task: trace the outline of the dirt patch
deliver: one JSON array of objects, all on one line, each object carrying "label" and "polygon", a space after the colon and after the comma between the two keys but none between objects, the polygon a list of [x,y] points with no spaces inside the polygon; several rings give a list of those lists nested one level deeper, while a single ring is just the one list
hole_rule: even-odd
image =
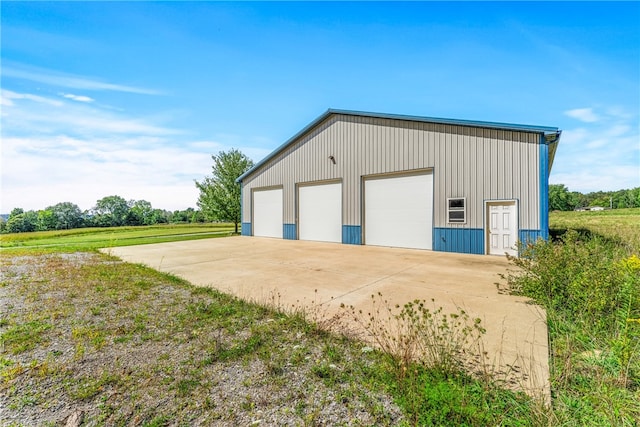
[{"label": "dirt patch", "polygon": [[257,306],[246,304],[216,291],[196,289],[181,281],[137,265],[127,264],[106,255],[90,253],[73,253],[32,256],[2,256],[0,275],[0,424],[38,425],[141,425],[152,422],[158,425],[394,425],[402,418],[399,410],[384,391],[367,386],[365,378],[377,362],[357,344],[320,332],[301,321]]}]

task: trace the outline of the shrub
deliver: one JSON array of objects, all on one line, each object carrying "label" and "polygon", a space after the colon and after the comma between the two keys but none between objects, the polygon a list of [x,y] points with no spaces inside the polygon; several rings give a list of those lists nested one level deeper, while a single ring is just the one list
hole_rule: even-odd
[{"label": "shrub", "polygon": [[621,240],[606,238],[597,234],[569,230],[554,242],[539,241],[521,248],[521,258],[510,257],[511,264],[516,267],[505,275],[507,291],[529,297],[546,308],[550,340],[551,357],[550,361],[554,424],[571,425],[636,425],[640,415],[640,378],[640,259],[632,252],[633,246]]},{"label": "shrub", "polygon": [[509,257],[512,264],[518,268],[506,274],[507,288],[511,293],[530,297],[552,313],[582,324],[586,328],[607,334],[616,333],[628,318],[640,318],[640,270],[634,268],[637,257],[627,258],[625,249],[611,240],[595,235],[585,237],[570,229],[556,242],[539,241],[522,247],[520,258]]}]

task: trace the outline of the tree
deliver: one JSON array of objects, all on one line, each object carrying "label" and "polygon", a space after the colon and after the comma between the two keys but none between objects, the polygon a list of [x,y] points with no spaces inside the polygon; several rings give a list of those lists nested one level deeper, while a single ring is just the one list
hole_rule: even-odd
[{"label": "tree", "polygon": [[154,210],[150,202],[143,200],[139,200],[132,203],[127,220],[127,224],[132,225],[151,225],[156,223],[154,216]]},{"label": "tree", "polygon": [[24,213],[24,210],[21,208],[15,208],[10,212],[8,220],[10,218]]},{"label": "tree", "polygon": [[572,202],[573,202],[573,198],[564,184],[550,184],[549,187],[549,210],[555,210],[566,211],[573,210],[575,206]]},{"label": "tree", "polygon": [[204,178],[202,182],[195,182],[196,187],[201,191],[197,203],[206,219],[212,221],[224,221],[233,222],[235,226],[235,232],[238,233],[238,225],[241,219],[241,205],[240,201],[241,185],[235,182],[237,178],[253,166],[253,162],[245,155],[236,149],[232,149],[228,152],[221,151],[218,155],[211,155],[214,163],[212,167],[212,176]]},{"label": "tree", "polygon": [[31,232],[36,230],[38,218],[38,214],[34,211],[30,211],[22,213],[16,214],[12,211],[9,220],[7,221],[6,228],[7,232],[11,233],[26,232]]},{"label": "tree", "polygon": [[62,202],[47,208],[53,212],[56,221],[55,225],[55,229],[70,229],[77,228],[83,225],[84,220],[82,212],[78,206],[70,202]]},{"label": "tree", "polygon": [[124,198],[116,195],[105,197],[97,201],[96,205],[93,209],[95,225],[102,226],[121,226],[126,224],[127,218],[130,208],[130,206]]},{"label": "tree", "polygon": [[48,209],[37,211],[37,220],[36,229],[39,231],[55,230],[57,223],[56,216],[51,208],[46,208]]}]

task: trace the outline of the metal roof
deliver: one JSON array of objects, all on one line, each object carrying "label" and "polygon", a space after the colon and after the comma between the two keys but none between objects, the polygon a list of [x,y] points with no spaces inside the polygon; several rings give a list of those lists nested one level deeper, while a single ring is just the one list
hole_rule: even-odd
[{"label": "metal roof", "polygon": [[428,117],[368,112],[336,109],[329,109],[300,131],[281,145],[243,174],[237,178],[236,182],[240,182],[282,151],[291,144],[332,115],[336,114],[354,116],[399,120],[407,121],[464,126],[487,128],[515,131],[521,131],[537,133],[545,135],[548,144],[553,144],[557,142],[561,131],[557,127],[553,127],[529,125],[494,122],[453,119]]}]

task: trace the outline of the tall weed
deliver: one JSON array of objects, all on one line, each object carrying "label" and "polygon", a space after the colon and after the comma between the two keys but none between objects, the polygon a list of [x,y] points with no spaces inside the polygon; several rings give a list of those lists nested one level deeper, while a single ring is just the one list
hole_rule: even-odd
[{"label": "tall weed", "polygon": [[595,234],[569,230],[555,241],[541,241],[521,247],[520,258],[510,257],[510,262],[515,268],[502,277],[507,281],[504,289],[514,294],[527,296],[546,308],[550,340],[550,361],[554,416],[554,424],[573,425],[637,425],[640,415],[640,261],[633,252],[633,247],[620,241]]},{"label": "tall weed", "polygon": [[533,425],[535,403],[523,393],[516,393],[500,388],[490,375],[475,377],[467,373],[472,367],[474,371],[487,372],[482,368],[478,369],[478,364],[484,365],[485,354],[481,343],[485,330],[478,318],[472,319],[462,308],[453,313],[447,313],[441,308],[422,300],[414,300],[402,306],[393,306],[379,294],[372,296],[372,309],[368,312],[357,310],[353,307],[345,307],[350,317],[367,334],[366,338],[383,351],[389,366],[390,388],[400,406],[406,410],[408,422],[412,425]]}]

